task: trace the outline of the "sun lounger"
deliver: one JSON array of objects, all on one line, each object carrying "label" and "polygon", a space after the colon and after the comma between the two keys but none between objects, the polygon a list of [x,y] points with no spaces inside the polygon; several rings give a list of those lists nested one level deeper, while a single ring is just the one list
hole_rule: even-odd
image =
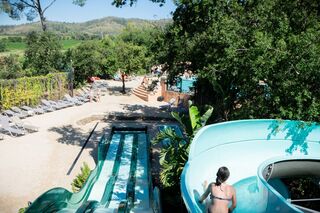
[{"label": "sun lounger", "polygon": [[16,116],[10,118],[11,122],[17,126],[18,127],[23,129],[24,131],[29,130],[34,131],[38,131],[39,129],[39,127],[37,127],[29,123],[23,121],[18,117],[14,117]]},{"label": "sun lounger", "polygon": [[2,113],[5,115],[9,117],[16,116],[20,118],[25,118],[29,115],[27,113],[23,113],[23,114],[16,112],[11,111],[13,110],[6,110]]},{"label": "sun lounger", "polygon": [[46,112],[52,112],[56,110],[57,109],[53,108],[50,104],[49,106],[45,105],[40,105],[37,107],[45,111]]},{"label": "sun lounger", "polygon": [[7,132],[12,136],[17,135],[15,136],[21,135],[25,135],[25,131],[17,128],[10,124],[10,122],[9,118],[4,116],[0,116],[0,129],[3,131]]},{"label": "sun lounger", "polygon": [[72,102],[76,105],[80,105],[84,104],[84,102],[80,100],[75,97],[71,97],[69,94],[65,94],[64,96],[67,101]]},{"label": "sun lounger", "polygon": [[23,114],[26,114],[28,116],[33,116],[35,114],[34,111],[29,111],[31,110],[27,111],[23,110],[18,107],[11,107],[12,111]]},{"label": "sun lounger", "polygon": [[169,100],[170,101],[165,104],[160,106],[159,105],[160,109],[165,109],[171,111],[171,109],[174,104],[176,100],[175,98],[172,98]]},{"label": "sun lounger", "polygon": [[45,110],[38,106],[34,108],[32,108],[28,106],[23,106],[20,108],[28,112],[33,112],[35,114],[41,114],[45,113]]},{"label": "sun lounger", "polygon": [[41,102],[41,103],[50,109],[51,109],[55,110],[64,108],[64,106],[62,106],[57,103],[53,101],[50,101],[42,99]]},{"label": "sun lounger", "polygon": [[66,100],[58,100],[56,101],[48,101],[51,102],[56,102],[56,103],[64,108],[73,106],[76,105],[72,102],[70,102]]},{"label": "sun lounger", "polygon": [[99,81],[95,81],[93,84],[93,88],[97,88],[98,89],[102,92],[107,92],[108,85],[107,82],[100,80]]},{"label": "sun lounger", "polygon": [[86,102],[90,101],[90,93],[86,92],[85,92],[82,90],[78,90],[79,95],[78,98],[82,101]]}]

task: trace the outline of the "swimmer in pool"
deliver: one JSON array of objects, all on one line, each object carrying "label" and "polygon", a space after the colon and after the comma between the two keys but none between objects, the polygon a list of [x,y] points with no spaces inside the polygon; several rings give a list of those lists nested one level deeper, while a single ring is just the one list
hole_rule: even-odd
[{"label": "swimmer in pool", "polygon": [[[229,177],[230,173],[227,167],[220,167],[216,175],[216,182],[210,183],[206,189],[203,195],[200,197],[199,202],[202,203],[207,197],[210,193],[210,204],[208,208],[209,213],[225,213],[232,212],[236,207],[236,194],[235,190],[232,186],[227,184],[226,181]],[[232,204],[229,209],[228,205],[230,201]],[[205,185],[207,185],[207,183],[205,180]]]}]

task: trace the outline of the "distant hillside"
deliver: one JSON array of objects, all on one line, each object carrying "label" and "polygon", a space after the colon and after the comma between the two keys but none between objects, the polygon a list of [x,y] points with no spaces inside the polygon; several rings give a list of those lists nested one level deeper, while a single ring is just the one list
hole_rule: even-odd
[{"label": "distant hillside", "polygon": [[[120,33],[128,24],[131,24],[138,27],[154,26],[158,26],[163,27],[172,20],[168,19],[158,20],[155,21],[139,19],[129,19],[114,17],[108,17],[89,21],[82,23],[53,22],[49,21],[47,23],[48,30],[64,36],[68,36],[79,35],[83,34],[100,36],[102,35],[109,34],[111,35]],[[0,26],[0,35],[24,35],[32,31],[41,31],[40,22],[35,22],[33,23],[24,24],[20,25]]]}]

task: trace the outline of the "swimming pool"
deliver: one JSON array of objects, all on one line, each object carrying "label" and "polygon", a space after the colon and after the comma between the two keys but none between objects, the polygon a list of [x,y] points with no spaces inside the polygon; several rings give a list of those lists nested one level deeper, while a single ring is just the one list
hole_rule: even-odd
[{"label": "swimming pool", "polygon": [[182,78],[181,76],[177,82],[177,87],[180,88],[180,92],[185,93],[189,93],[194,86],[194,82],[196,82],[197,78],[195,77],[186,78],[182,76]]}]

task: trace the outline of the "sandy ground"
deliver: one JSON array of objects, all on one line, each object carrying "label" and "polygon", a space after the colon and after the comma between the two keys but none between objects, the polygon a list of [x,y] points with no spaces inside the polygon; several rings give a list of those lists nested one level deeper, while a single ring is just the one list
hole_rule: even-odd
[{"label": "sandy ground", "polygon": [[[101,98],[100,102],[95,102],[87,103],[81,106],[76,106],[24,119],[25,122],[32,124],[40,128],[38,132],[32,133],[19,137],[11,137],[6,135],[0,143],[0,212],[17,213],[19,208],[27,206],[27,201],[32,201],[49,189],[56,187],[63,187],[71,191],[71,182],[80,171],[80,168],[83,162],[87,162],[92,170],[95,166],[97,144],[102,134],[109,134],[112,125],[125,126],[131,125],[138,126],[147,125],[150,130],[150,139],[155,134],[159,121],[150,122],[146,121],[112,121],[104,118],[109,114],[126,113],[141,113],[148,116],[168,116],[168,112],[162,112],[157,107],[163,103],[156,102],[153,98],[151,102],[145,102],[133,95],[122,95],[118,92],[121,88],[121,82],[112,81],[108,81],[109,89]],[[81,156],[69,175],[67,174],[70,169],[73,162],[87,138],[98,121],[99,123],[92,137],[86,147]],[[126,83],[127,91],[139,85],[142,79],[137,79]]]}]

